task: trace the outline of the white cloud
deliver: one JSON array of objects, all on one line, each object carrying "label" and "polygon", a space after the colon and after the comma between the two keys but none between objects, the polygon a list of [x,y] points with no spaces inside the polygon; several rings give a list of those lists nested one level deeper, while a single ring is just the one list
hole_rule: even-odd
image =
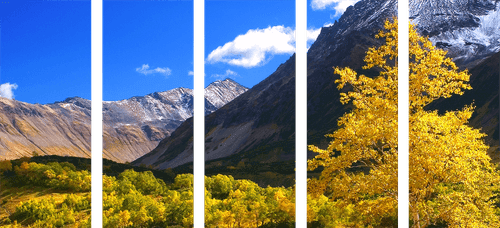
[{"label": "white cloud", "polygon": [[[269,55],[282,54],[293,54],[295,51],[295,30],[291,28],[282,26],[269,26],[267,29],[250,29],[246,34],[237,36],[234,40],[218,47],[209,54],[207,60],[208,63],[214,63],[221,62],[236,66],[240,66],[250,68],[263,65],[271,58]],[[307,40],[308,48],[317,38],[322,28],[316,29],[312,28],[307,30]],[[330,26],[333,24],[326,24],[323,26]]]},{"label": "white cloud", "polygon": [[235,72],[228,69],[229,70],[226,70],[225,74],[212,74],[211,77],[216,79],[221,80],[227,78],[231,78],[235,79],[234,78],[239,76],[239,74]]},{"label": "white cloud", "polygon": [[308,45],[311,41],[311,43],[315,41],[319,35],[320,34],[321,28],[317,29],[312,28],[307,30],[307,41]]},{"label": "white cloud", "polygon": [[5,83],[0,85],[0,97],[8,98],[9,99],[13,99],[14,97],[14,95],[13,90],[18,88],[18,85],[14,83],[15,84]]},{"label": "white cloud", "polygon": [[355,4],[355,3],[359,1],[360,0],[314,0],[311,2],[311,6],[313,10],[323,10],[330,6],[336,11],[335,16],[338,16],[342,14],[347,8],[348,7]]},{"label": "white cloud", "polygon": [[171,73],[171,69],[170,69],[167,67],[162,68],[158,67],[154,69],[150,69],[150,66],[147,64],[143,64],[142,67],[138,68],[136,68],[136,71],[139,73],[146,75],[155,73],[159,73],[165,75],[165,76],[169,76]]},{"label": "white cloud", "polygon": [[234,40],[223,45],[212,51],[208,56],[207,61],[210,63],[222,62],[227,64],[249,68],[265,64],[270,58],[269,55],[282,54],[293,54],[295,50],[295,31],[289,27],[279,26],[270,27],[263,29],[251,29],[246,34],[237,36]]},{"label": "white cloud", "polygon": [[312,28],[307,30],[307,39],[306,43],[307,49],[308,50],[315,41],[319,35],[321,30],[321,28],[317,29]]},{"label": "white cloud", "polygon": [[324,24],[323,27],[329,27],[333,25],[334,25],[334,23],[328,22]]}]

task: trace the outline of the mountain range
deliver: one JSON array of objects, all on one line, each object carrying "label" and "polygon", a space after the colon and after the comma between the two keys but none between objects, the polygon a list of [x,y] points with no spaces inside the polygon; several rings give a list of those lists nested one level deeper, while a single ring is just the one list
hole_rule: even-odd
[{"label": "mountain range", "polygon": [[[272,165],[288,167],[288,172],[293,173],[295,158],[294,140],[295,136],[295,54],[290,59],[278,67],[276,71],[264,80],[243,94],[216,111],[205,117],[205,146],[206,172],[223,167],[232,167],[243,163],[250,167],[260,167]],[[453,58],[462,69],[468,68],[472,74],[471,84],[474,89],[460,97],[456,96],[445,101],[437,101],[428,108],[456,110],[462,108],[464,104],[470,104],[471,99],[475,100],[476,113],[471,119],[470,124],[487,132],[486,142],[492,146],[490,154],[493,158],[497,157],[498,139],[498,56],[500,35],[498,28],[500,22],[498,18],[499,6],[496,0],[457,1],[419,0],[410,0],[410,15],[419,33],[429,37],[434,44],[448,51],[448,57]],[[348,66],[362,74],[373,77],[379,74],[376,70],[363,70],[363,59],[369,47],[381,45],[382,41],[374,38],[376,33],[382,29],[385,21],[397,16],[397,0],[363,0],[346,9],[343,15],[331,26],[322,28],[318,38],[308,51],[307,95],[308,107],[308,143],[325,147],[329,140],[323,136],[337,129],[337,119],[353,107],[340,104],[340,92],[345,92],[348,88],[339,91],[334,81],[340,77],[332,73],[334,66],[344,67]],[[132,163],[136,165],[148,165],[160,169],[190,166],[193,159],[192,134],[192,119],[187,119],[176,131],[161,141],[157,147]],[[497,27],[494,32],[487,29]],[[311,151],[308,156],[314,156]]]},{"label": "mountain range", "polygon": [[[15,159],[23,156],[44,155],[52,155],[90,157],[90,127],[91,104],[89,100],[77,97],[73,97],[53,104],[32,104],[0,97],[0,159]],[[193,115],[193,90],[186,88],[177,88],[172,90],[145,95],[119,101],[103,101],[103,156],[108,159],[123,163],[131,161],[152,150],[160,140],[169,135],[185,120]],[[248,89],[230,79],[212,82],[205,90],[205,105],[207,114],[214,111],[247,90]]]}]

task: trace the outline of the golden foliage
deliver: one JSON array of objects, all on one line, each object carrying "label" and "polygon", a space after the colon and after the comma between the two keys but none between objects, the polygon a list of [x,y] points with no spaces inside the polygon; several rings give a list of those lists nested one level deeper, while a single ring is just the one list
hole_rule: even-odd
[{"label": "golden foliage", "polygon": [[[4,186],[10,187],[14,185],[24,186],[22,188],[34,188],[33,195],[41,195],[39,191],[55,192],[56,197],[30,200],[17,205],[13,214],[5,215],[0,210],[0,227],[16,227],[20,226],[39,227],[90,227],[90,186],[91,182],[90,173],[85,170],[78,171],[73,164],[66,162],[51,162],[46,164],[23,162],[13,167],[10,161],[1,161],[10,177],[3,176],[0,172],[0,194],[5,195]],[[161,179],[155,177],[151,171],[139,172],[132,170],[125,170],[116,177],[103,175],[103,215],[102,220],[104,228],[141,227],[193,227],[193,174],[180,174],[176,175],[173,183],[167,184]],[[205,177],[205,193],[206,227],[225,227],[238,228],[263,226],[268,227],[283,225],[290,227],[294,224],[295,216],[295,193],[293,188],[275,187],[260,188],[256,183],[249,180],[236,180],[231,176],[218,175],[211,177]],[[7,194],[3,199],[11,199],[3,201],[13,201]],[[68,192],[82,192],[74,194],[65,194]],[[17,192],[15,188],[6,191]],[[0,196],[0,206],[4,204]]]},{"label": "golden foliage", "polygon": [[[397,19],[393,18],[394,22],[386,21],[384,30],[379,32],[375,37],[385,39],[386,43],[377,48],[370,48],[367,52],[364,69],[376,68],[380,70],[380,75],[374,78],[359,75],[350,68],[335,68],[335,73],[341,76],[337,81],[339,90],[350,84],[352,91],[341,93],[341,103],[353,102],[354,109],[339,119],[338,124],[340,128],[327,136],[333,138],[326,150],[310,145],[309,149],[317,153],[316,157],[308,161],[308,170],[314,170],[319,167],[324,167],[320,177],[308,180],[309,221],[322,221],[327,227],[356,226],[386,226],[397,222],[398,126],[397,120],[398,100],[397,96],[398,82],[397,55]],[[410,168],[410,222],[413,227],[423,227],[433,224],[445,224],[450,227],[499,227],[498,218],[494,213],[492,200],[495,195],[493,191],[497,189],[498,175],[490,163],[483,140],[484,134],[466,125],[473,111],[473,106],[468,106],[461,110],[440,115],[435,111],[425,111],[424,107],[438,98],[447,98],[454,94],[463,94],[464,89],[470,89],[468,71],[460,71],[450,58],[445,57],[446,52],[435,48],[427,38],[419,36],[414,27],[410,24],[410,73],[409,77],[410,127]],[[333,215],[328,219],[316,218],[321,211],[344,215],[343,218]],[[318,202],[325,203],[320,210]],[[330,200],[325,202],[325,196]]]}]

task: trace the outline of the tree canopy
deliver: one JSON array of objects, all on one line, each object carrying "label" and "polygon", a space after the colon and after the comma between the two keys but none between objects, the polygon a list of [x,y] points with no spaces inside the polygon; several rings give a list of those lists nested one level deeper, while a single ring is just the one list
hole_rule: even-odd
[{"label": "tree canopy", "polygon": [[[370,48],[366,53],[364,69],[376,69],[380,72],[378,76],[373,78],[358,74],[350,68],[335,68],[335,73],[341,76],[337,81],[339,90],[349,85],[350,91],[341,94],[341,102],[345,104],[352,102],[353,110],[343,115],[338,121],[339,129],[325,136],[333,138],[326,150],[310,144],[309,149],[317,153],[316,157],[308,161],[308,170],[314,170],[319,167],[324,167],[319,178],[308,179],[309,221],[322,221],[328,228],[340,225],[385,226],[397,223],[398,178],[398,124],[397,120],[398,102],[398,74],[397,61],[398,47],[397,18],[392,21],[387,20],[382,31],[375,36],[386,41],[382,46]],[[494,169],[486,152],[487,148],[482,139],[485,135],[467,125],[474,108],[472,105],[441,115],[436,111],[428,111],[423,108],[438,98],[447,98],[454,94],[462,95],[465,89],[470,89],[468,72],[459,70],[450,58],[445,57],[446,52],[435,48],[426,37],[419,36],[415,28],[410,23],[409,108],[410,113],[409,133],[410,223],[411,227],[425,227],[431,225],[442,224],[452,227],[498,227],[498,218],[494,211],[493,202],[494,192],[497,188],[498,174]],[[319,216],[321,211],[329,211],[336,215],[330,215],[329,220]],[[313,206],[322,201],[323,209]]]}]

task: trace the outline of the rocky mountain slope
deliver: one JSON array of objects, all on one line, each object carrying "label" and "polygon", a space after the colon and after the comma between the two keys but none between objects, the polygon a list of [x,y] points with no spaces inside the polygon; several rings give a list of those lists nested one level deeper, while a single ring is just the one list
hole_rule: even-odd
[{"label": "rocky mountain slope", "polygon": [[[294,114],[295,58],[293,56],[266,79],[225,106],[206,117],[206,131],[205,152],[207,169],[235,164],[243,162],[262,165],[274,162],[294,162]],[[498,21],[498,5],[496,0],[425,1],[421,0],[410,0],[410,14],[420,33],[430,36],[434,44],[449,51],[448,56],[453,57],[461,68],[470,67],[473,75],[471,81],[473,88],[478,88],[465,95],[463,99],[457,98],[448,104],[455,109],[463,107],[469,96],[476,101],[478,114],[473,117],[471,124],[476,127],[483,127],[489,134],[487,142],[498,143],[498,118],[498,68],[494,67],[495,59],[484,60],[499,51]],[[348,66],[365,75],[374,76],[379,73],[361,69],[366,50],[370,47],[380,45],[381,41],[373,37],[381,29],[385,20],[397,16],[397,0],[362,0],[347,9],[338,21],[332,26],[323,28],[315,43],[311,47],[308,52],[308,144],[327,146],[328,140],[323,136],[337,128],[337,120],[351,107],[342,105],[339,101],[340,93],[334,82],[339,76],[333,74],[332,66]],[[134,165],[145,164],[161,169],[174,167],[192,162],[192,119],[187,119],[171,136],[164,139],[154,150],[133,162]],[[484,86],[488,86],[489,96],[483,95],[481,90]],[[488,31],[496,26],[496,30]]]},{"label": "rocky mountain slope", "polygon": [[[90,117],[91,101],[82,98],[74,97],[52,104],[41,105],[0,98],[0,159],[13,159],[25,156],[32,156],[34,151],[40,155],[52,155],[86,157],[90,157]],[[193,115],[193,90],[184,88],[179,88],[163,92],[157,92],[141,97],[133,97],[127,100],[103,102],[103,123],[104,157],[119,162],[131,161],[156,147],[159,141],[170,134],[174,130],[185,120]],[[206,113],[211,113],[248,89],[229,79],[212,83],[206,89]]]}]

